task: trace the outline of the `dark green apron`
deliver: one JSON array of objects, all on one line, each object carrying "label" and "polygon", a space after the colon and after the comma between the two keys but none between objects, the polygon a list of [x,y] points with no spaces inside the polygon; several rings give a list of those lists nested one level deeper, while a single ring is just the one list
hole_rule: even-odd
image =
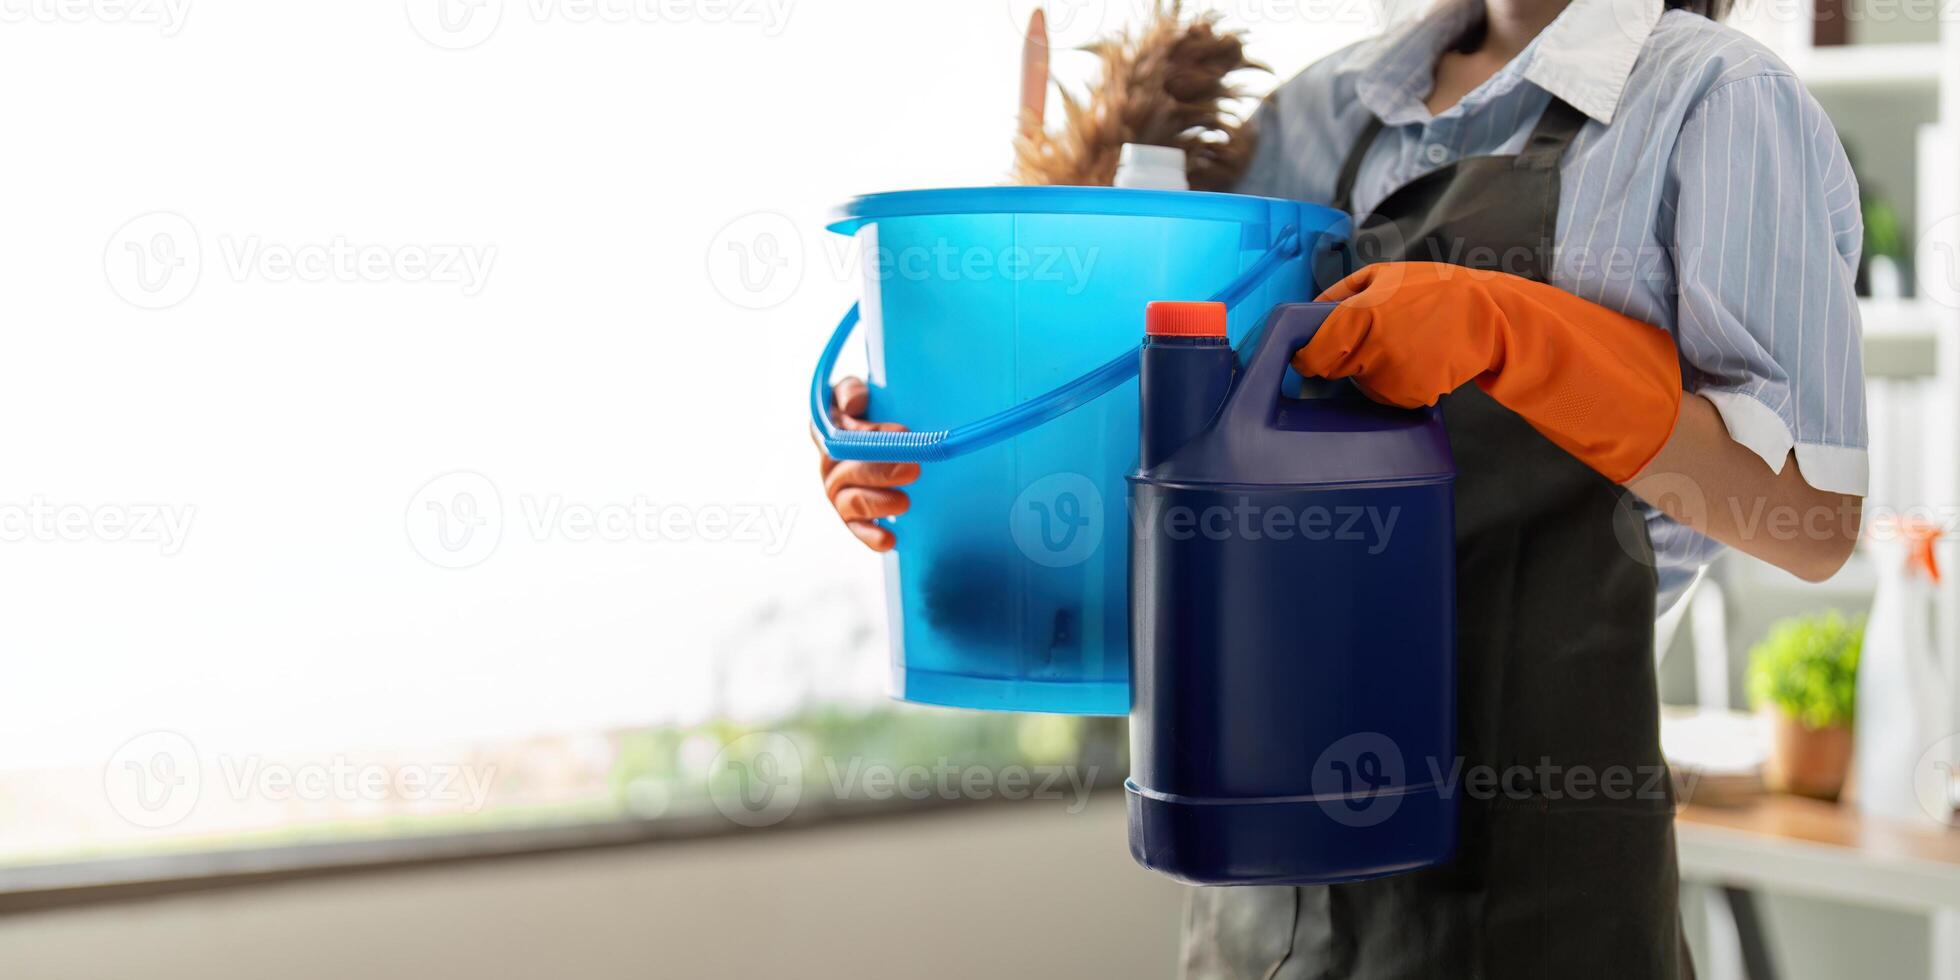
[{"label": "dark green apron", "polygon": [[[1460,844],[1452,862],[1416,873],[1335,886],[1205,888],[1193,890],[1186,939],[1186,978],[1410,980],[1600,980],[1692,977],[1679,922],[1672,791],[1660,753],[1653,649],[1656,579],[1644,520],[1625,492],[1561,450],[1471,384],[1441,401],[1459,474],[1456,486]],[[1560,191],[1559,162],[1586,117],[1554,98],[1518,156],[1470,157],[1405,184],[1358,224],[1354,246],[1361,261],[1441,261],[1549,280]],[[1381,124],[1373,120],[1344,164],[1336,200],[1350,208],[1354,177]],[[1469,775],[1477,770],[1500,784],[1487,788]]]}]

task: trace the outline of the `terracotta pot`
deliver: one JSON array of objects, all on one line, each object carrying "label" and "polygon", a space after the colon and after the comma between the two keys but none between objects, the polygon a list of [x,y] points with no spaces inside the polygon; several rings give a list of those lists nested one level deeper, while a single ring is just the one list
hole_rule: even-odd
[{"label": "terracotta pot", "polygon": [[1841,724],[1819,729],[1807,728],[1801,721],[1779,710],[1769,709],[1771,732],[1771,749],[1765,772],[1766,783],[1773,790],[1828,801],[1835,802],[1843,789],[1852,753],[1852,731],[1848,725]]}]

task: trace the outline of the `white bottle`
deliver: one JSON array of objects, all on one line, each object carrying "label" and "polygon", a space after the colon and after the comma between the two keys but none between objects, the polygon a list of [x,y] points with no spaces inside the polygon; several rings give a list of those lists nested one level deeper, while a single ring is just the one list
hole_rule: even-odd
[{"label": "white bottle", "polygon": [[1189,191],[1186,154],[1179,148],[1130,143],[1125,143],[1120,150],[1119,165],[1114,178],[1114,186],[1120,188]]},{"label": "white bottle", "polygon": [[1929,533],[1902,520],[1875,520],[1870,550],[1877,565],[1878,581],[1864,636],[1857,676],[1854,753],[1854,795],[1862,812],[1907,822],[1944,818],[1944,800],[1950,791],[1942,785],[1952,760],[1928,758],[1944,731],[1940,702],[1946,687],[1931,631],[1936,587],[1923,568],[1909,560],[1917,536]]}]

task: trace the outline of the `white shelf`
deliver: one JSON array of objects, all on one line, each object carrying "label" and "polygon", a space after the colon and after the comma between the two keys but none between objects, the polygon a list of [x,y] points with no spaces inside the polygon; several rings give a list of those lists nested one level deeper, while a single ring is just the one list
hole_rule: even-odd
[{"label": "white shelf", "polygon": [[1860,300],[1859,305],[1863,332],[1864,366],[1868,378],[1902,379],[1933,378],[1938,376],[1938,335],[1948,311],[1923,300],[1882,301]]},{"label": "white shelf", "polygon": [[1938,331],[1955,312],[1926,299],[1876,300],[1867,298],[1858,300],[1858,304],[1862,325],[1866,334],[1879,333],[1931,334]]},{"label": "white shelf", "polygon": [[1792,54],[1791,65],[1807,85],[1815,87],[1937,87],[1941,73],[1941,46],[1935,42],[1899,44],[1855,44],[1809,48]]}]

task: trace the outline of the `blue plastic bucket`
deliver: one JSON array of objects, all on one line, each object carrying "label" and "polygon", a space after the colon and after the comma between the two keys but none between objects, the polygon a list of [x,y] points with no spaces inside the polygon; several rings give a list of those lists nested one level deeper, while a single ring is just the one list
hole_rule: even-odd
[{"label": "blue plastic bucket", "polygon": [[[894,696],[910,701],[979,709],[1119,715],[1129,711],[1127,476],[1135,466],[1139,420],[1136,378],[1145,304],[1154,300],[1217,300],[1230,304],[1229,334],[1240,343],[1276,304],[1309,300],[1340,265],[1335,247],[1347,241],[1350,219],[1338,211],[1297,202],[1237,195],[1100,188],[1008,187],[895,192],[861,197],[846,204],[829,230],[856,236],[864,273],[864,298],[841,321],[819,359],[810,395],[813,427],[832,458],[924,462],[909,512],[889,523],[900,541],[886,559]],[[871,418],[909,425],[908,433],[845,432],[828,421],[829,387],[838,355],[860,324],[866,347]]]}]

